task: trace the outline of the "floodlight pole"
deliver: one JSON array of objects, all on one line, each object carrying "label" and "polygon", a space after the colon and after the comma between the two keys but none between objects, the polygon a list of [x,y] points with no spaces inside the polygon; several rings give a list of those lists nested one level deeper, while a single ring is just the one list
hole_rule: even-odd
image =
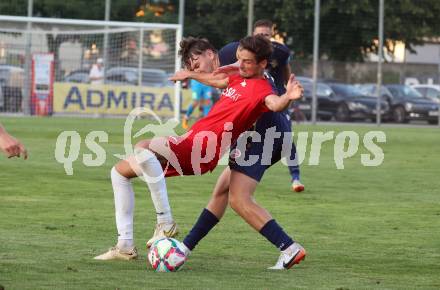
[{"label": "floodlight pole", "polygon": [[[25,40],[26,40],[25,53],[25,60],[24,69],[25,73],[24,77],[23,100],[22,99],[23,114],[27,115],[31,115],[31,96],[30,98],[31,92],[31,34],[30,30],[32,29],[32,22],[28,20],[27,24]],[[32,17],[33,13],[33,0],[28,0],[27,17]]]},{"label": "floodlight pole", "polygon": [[[106,76],[106,72],[108,68],[108,44],[109,40],[108,31],[107,31],[109,28],[106,24],[105,29],[104,37],[103,50],[103,57],[102,55],[103,61],[104,83],[105,83]],[[110,21],[111,1],[112,0],[105,0],[105,17],[104,17],[106,22]]]},{"label": "floodlight pole", "polygon": [[[440,87],[440,48],[439,48],[438,65],[438,81]],[[440,128],[440,97],[439,95],[438,110],[438,125]]]},{"label": "floodlight pole", "polygon": [[248,0],[248,12],[247,33],[248,35],[252,35],[253,26],[254,18],[254,0]]},{"label": "floodlight pole", "polygon": [[319,49],[319,43],[320,9],[320,0],[315,0],[315,8],[314,29],[314,33],[313,56],[313,75],[312,98],[312,115],[311,113],[312,124],[315,125],[317,117],[317,85],[318,71]]},{"label": "floodlight pole", "polygon": [[382,71],[383,53],[384,31],[384,0],[379,0],[379,32],[378,30],[379,35],[378,60],[377,75],[376,98],[377,96],[376,105],[376,122],[377,126],[380,126],[381,122],[381,104],[382,98],[381,99],[382,76]]},{"label": "floodlight pole", "polygon": [[178,25],[179,23],[182,27],[183,30],[184,20],[184,16],[185,4],[185,0],[179,0],[179,8],[178,21]]}]

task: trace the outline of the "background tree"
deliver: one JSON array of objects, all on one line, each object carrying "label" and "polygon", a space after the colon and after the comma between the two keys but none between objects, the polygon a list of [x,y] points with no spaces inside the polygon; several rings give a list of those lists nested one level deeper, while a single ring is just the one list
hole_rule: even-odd
[{"label": "background tree", "polygon": [[[377,51],[378,11],[378,0],[321,0],[320,56],[328,59],[340,61],[363,61],[366,53]],[[247,34],[247,10],[248,0],[186,0],[184,35],[208,37],[216,47],[221,47],[231,41],[237,40]],[[393,51],[395,41],[402,41],[411,50],[414,45],[420,44],[428,38],[440,36],[440,0],[385,0],[385,37],[388,50]],[[294,50],[297,58],[309,59],[312,55],[313,43],[314,0],[255,0],[255,19],[266,18],[273,20],[280,32],[286,34],[286,44]],[[34,16],[100,20],[104,18],[105,0],[80,0],[70,1],[48,0],[34,0]],[[162,3],[175,8],[165,10],[159,17],[151,11],[146,9],[144,17],[135,17],[136,12],[141,4],[145,5],[151,2],[147,0],[111,0],[111,20],[119,21],[166,22],[177,23],[178,0],[170,0]],[[13,15],[27,15],[27,0],[16,0],[12,1],[0,1],[0,14]],[[57,46],[62,40],[48,40]]]},{"label": "background tree", "polygon": [[[366,52],[377,52],[378,24],[378,0],[360,0],[356,1],[346,0],[321,0],[320,54],[332,60],[345,61],[363,61]],[[412,49],[413,45],[420,44],[424,41],[422,38],[440,36],[440,1],[434,0],[419,1],[415,0],[385,0],[384,34],[389,51],[393,51],[395,41],[403,41],[408,49]],[[313,42],[314,0],[285,0],[276,10],[274,20],[279,21],[281,29],[286,32],[292,39],[291,47],[296,51],[298,56],[306,58],[312,56]]]}]

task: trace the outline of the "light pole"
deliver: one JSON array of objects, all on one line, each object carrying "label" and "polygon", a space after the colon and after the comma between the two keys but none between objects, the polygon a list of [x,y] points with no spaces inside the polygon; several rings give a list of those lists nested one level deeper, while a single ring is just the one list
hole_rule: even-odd
[{"label": "light pole", "polygon": [[254,0],[248,0],[248,12],[247,33],[248,35],[252,35],[253,22],[254,16]]},{"label": "light pole", "polygon": [[[108,44],[109,40],[108,31],[109,28],[106,24],[105,29],[104,37],[103,52],[103,62],[104,82],[105,84],[106,71],[109,65],[108,64]],[[110,21],[111,1],[112,0],[106,0],[105,3],[105,22],[106,22]]]},{"label": "light pole", "polygon": [[382,76],[382,72],[383,50],[383,43],[384,37],[383,33],[384,33],[383,29],[384,23],[384,0],[379,0],[379,32],[378,30],[379,36],[379,45],[378,49],[379,55],[377,71],[377,79],[376,94],[377,98],[376,103],[376,122],[377,126],[380,126],[381,122],[381,96]]},{"label": "light pole", "polygon": [[312,99],[312,124],[316,125],[317,107],[317,83],[318,71],[319,49],[319,37],[320,15],[320,0],[315,0],[315,7],[314,30],[314,34],[313,57],[313,76]]},{"label": "light pole", "polygon": [[[23,98],[22,102],[23,106],[23,112],[26,116],[31,114],[31,107],[30,109],[31,103],[30,99],[31,83],[31,77],[30,73],[31,69],[31,34],[30,30],[32,29],[32,24],[29,20],[27,23],[27,29],[25,38],[26,42],[25,49],[25,63],[24,67],[25,75],[23,93]],[[28,0],[27,16],[32,18],[33,12],[33,0]]]}]

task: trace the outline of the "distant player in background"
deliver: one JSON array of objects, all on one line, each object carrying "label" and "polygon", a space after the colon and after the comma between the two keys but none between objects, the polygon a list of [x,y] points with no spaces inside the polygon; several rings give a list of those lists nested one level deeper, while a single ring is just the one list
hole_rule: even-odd
[{"label": "distant player in background", "polygon": [[[291,57],[291,53],[288,47],[283,44],[273,41],[271,41],[273,48],[273,52],[266,69],[267,71],[273,79],[278,94],[281,95],[285,93],[285,87],[291,73],[289,62]],[[218,54],[221,66],[223,66],[236,63],[237,60],[236,53],[238,46],[238,42],[233,42],[221,48]],[[253,27],[253,35],[261,35],[270,40],[273,34],[273,23],[269,20],[257,20]],[[282,113],[269,113],[262,116],[257,122],[256,127],[260,128],[261,132],[265,132],[269,128],[275,123],[286,123],[278,117]],[[292,190],[296,192],[300,192],[304,190],[304,186],[300,181],[300,172],[299,165],[290,165],[288,166],[291,177]],[[296,148],[294,143],[292,142],[291,160],[296,156]],[[287,110],[284,114],[285,118],[290,118]],[[288,125],[290,127],[289,131],[291,131],[291,123],[289,120]],[[259,145],[255,143],[254,147],[258,147]],[[254,150],[259,150],[258,148],[254,148]]]},{"label": "distant player in background", "polygon": [[206,116],[211,108],[212,104],[212,94],[213,88],[199,82],[195,80],[190,80],[190,86],[192,93],[192,101],[188,107],[185,115],[182,120],[182,125],[183,129],[187,130],[189,128],[188,121],[190,117],[194,110],[200,106],[202,110],[202,117]]},{"label": "distant player in background", "polygon": [[89,77],[91,85],[92,84],[103,84],[104,82],[104,75],[103,60],[102,58],[98,58],[96,62],[97,63],[93,65],[89,73]]},{"label": "distant player in background", "polygon": [[0,123],[0,148],[8,158],[17,157],[21,157],[22,155],[24,159],[27,159],[27,151],[22,143],[9,134],[8,133]]}]

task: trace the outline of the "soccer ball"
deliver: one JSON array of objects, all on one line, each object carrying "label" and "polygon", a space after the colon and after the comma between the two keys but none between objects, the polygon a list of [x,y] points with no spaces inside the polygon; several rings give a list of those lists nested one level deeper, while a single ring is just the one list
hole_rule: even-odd
[{"label": "soccer ball", "polygon": [[177,240],[172,238],[163,238],[153,243],[148,254],[148,259],[151,265],[156,272],[174,272],[179,270],[183,265],[186,259],[181,243]]}]

